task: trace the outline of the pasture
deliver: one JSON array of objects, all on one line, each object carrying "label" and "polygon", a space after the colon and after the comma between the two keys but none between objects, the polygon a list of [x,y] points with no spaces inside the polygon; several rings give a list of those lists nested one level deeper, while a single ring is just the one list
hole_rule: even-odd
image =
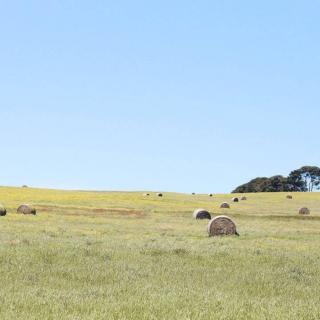
[{"label": "pasture", "polygon": [[[284,193],[247,194],[247,201],[231,202],[232,197],[242,195],[189,195],[164,192],[162,199],[149,190],[150,196],[144,197],[144,192],[96,192],[48,190],[27,188],[11,188],[1,187],[0,192],[0,201],[7,209],[7,215],[0,218],[0,301],[0,319],[71,319],[140,319],[150,320],[155,319],[179,320],[194,319],[289,319],[320,319],[320,193],[293,193],[293,200],[287,199]],[[240,237],[207,237],[208,220],[194,220],[191,213],[198,208],[208,209],[212,215],[226,214],[235,221]],[[18,215],[15,210],[22,202],[36,206],[37,215]],[[311,212],[310,216],[302,216],[298,214],[300,208],[307,206]],[[220,209],[221,202],[229,202],[231,209]]]}]

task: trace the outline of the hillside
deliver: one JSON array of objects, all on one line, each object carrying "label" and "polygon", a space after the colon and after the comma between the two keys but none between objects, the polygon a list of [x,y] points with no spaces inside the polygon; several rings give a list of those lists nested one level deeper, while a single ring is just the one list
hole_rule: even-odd
[{"label": "hillside", "polygon": [[[7,216],[0,218],[0,235],[1,239],[0,258],[0,296],[1,300],[0,319],[193,319],[320,319],[319,301],[320,281],[318,276],[320,256],[320,193],[293,193],[293,200],[287,200],[284,193],[265,193],[249,194],[247,202],[231,203],[231,195],[192,195],[165,193],[163,198],[158,198],[152,192],[150,197],[142,197],[143,192],[94,192],[49,190],[26,188],[10,188],[0,187],[0,201],[8,210]],[[208,237],[206,231],[208,221],[197,221],[191,218],[195,208],[205,208],[216,214],[227,214],[236,222],[240,237]],[[32,203],[37,209],[37,216],[25,216],[14,213],[21,203]],[[308,206],[312,215],[304,217],[298,215],[299,207]],[[232,209],[219,209],[219,204],[224,201],[229,201]]]}]

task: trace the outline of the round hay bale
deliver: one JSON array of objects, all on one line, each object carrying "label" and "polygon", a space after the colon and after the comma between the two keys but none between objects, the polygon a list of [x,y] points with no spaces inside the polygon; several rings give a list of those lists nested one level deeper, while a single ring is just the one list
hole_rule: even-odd
[{"label": "round hay bale", "polygon": [[293,199],[293,196],[291,195],[287,195],[286,198],[289,199]]},{"label": "round hay bale", "polygon": [[158,198],[159,197],[163,197],[163,194],[161,193],[157,193]]},{"label": "round hay bale", "polygon": [[247,200],[247,197],[246,196],[243,196],[239,199],[243,201]]},{"label": "round hay bale", "polygon": [[150,196],[150,194],[148,193],[144,193],[143,196],[146,197]]},{"label": "round hay bale", "polygon": [[7,212],[5,207],[4,206],[0,204],[0,216],[6,216]]},{"label": "round hay bale", "polygon": [[210,214],[207,210],[203,209],[198,209],[193,212],[193,218],[198,219],[209,219],[209,220],[211,219],[211,215]]},{"label": "round hay bale", "polygon": [[234,235],[239,235],[237,232],[235,223],[232,220],[232,219],[226,216],[222,215],[219,216],[217,216],[210,220],[210,221],[208,225],[208,232],[209,236]]},{"label": "round hay bale", "polygon": [[27,215],[29,214],[36,215],[36,209],[26,204],[25,204],[18,206],[17,213],[19,214],[23,214]]},{"label": "round hay bale", "polygon": [[304,215],[309,215],[310,214],[310,210],[306,207],[304,207],[299,210],[299,214]]},{"label": "round hay bale", "polygon": [[223,202],[220,206],[220,208],[222,208],[229,209],[230,207],[230,206],[227,202]]},{"label": "round hay bale", "polygon": [[239,202],[239,198],[235,197],[231,199],[233,200],[231,201],[235,202]]}]

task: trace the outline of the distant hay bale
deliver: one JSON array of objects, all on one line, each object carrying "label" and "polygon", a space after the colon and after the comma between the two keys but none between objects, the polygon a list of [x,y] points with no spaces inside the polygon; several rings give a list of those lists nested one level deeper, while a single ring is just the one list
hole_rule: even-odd
[{"label": "distant hay bale", "polygon": [[232,219],[226,216],[222,215],[219,216],[217,216],[210,220],[210,221],[208,225],[208,232],[209,236],[234,235],[239,235],[237,232],[235,223],[232,220]]},{"label": "distant hay bale", "polygon": [[7,212],[6,208],[2,205],[0,203],[0,216],[6,216]]},{"label": "distant hay bale", "polygon": [[163,197],[163,194],[161,193],[157,193],[158,198],[159,197]]},{"label": "distant hay bale", "polygon": [[150,194],[148,193],[144,193],[143,196],[146,197],[150,196]]},{"label": "distant hay bale", "polygon": [[293,196],[291,195],[287,195],[286,198],[289,199],[293,199]]},{"label": "distant hay bale", "polygon": [[223,202],[220,206],[220,208],[224,208],[229,209],[230,207],[230,206],[227,202]]},{"label": "distant hay bale", "polygon": [[310,214],[310,210],[306,207],[304,207],[299,210],[299,214],[304,215],[309,215]]},{"label": "distant hay bale", "polygon": [[243,196],[239,199],[243,201],[247,200],[247,197],[246,196]]},{"label": "distant hay bale", "polygon": [[209,220],[211,219],[211,215],[210,214],[207,210],[203,209],[198,209],[193,212],[193,218],[198,219],[209,219]]},{"label": "distant hay bale", "polygon": [[235,197],[233,199],[232,197],[232,202],[239,202],[239,198]]},{"label": "distant hay bale", "polygon": [[36,215],[36,209],[26,204],[25,204],[18,206],[17,213],[19,214],[23,214],[27,215],[29,214]]}]

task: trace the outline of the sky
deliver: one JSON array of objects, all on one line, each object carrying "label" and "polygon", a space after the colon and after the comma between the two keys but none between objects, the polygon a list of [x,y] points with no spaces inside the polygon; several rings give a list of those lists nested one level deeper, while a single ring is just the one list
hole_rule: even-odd
[{"label": "sky", "polygon": [[0,112],[1,130],[0,185],[13,186],[27,185],[36,187],[101,190],[152,190],[206,193],[230,192],[238,185],[258,176],[286,175],[292,170],[304,165],[320,165],[319,141],[320,97],[320,3],[316,1],[273,0],[265,1],[164,0],[160,1],[80,1],[63,0],[35,1],[0,1]]}]

